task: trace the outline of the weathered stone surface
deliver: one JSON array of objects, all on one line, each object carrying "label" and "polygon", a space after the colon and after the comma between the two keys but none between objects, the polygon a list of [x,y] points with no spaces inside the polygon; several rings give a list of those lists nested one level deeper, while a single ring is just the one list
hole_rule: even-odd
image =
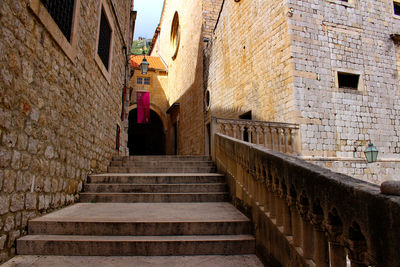
[{"label": "weathered stone surface", "polygon": [[3,230],[4,232],[8,232],[14,228],[15,226],[15,220],[14,215],[8,215],[5,220]]},{"label": "weathered stone surface", "polygon": [[2,235],[0,238],[0,250],[4,250],[3,249],[5,246],[5,244],[7,237],[6,235]]},{"label": "weathered stone surface", "polygon": [[381,184],[380,189],[382,194],[392,195],[396,195],[400,196],[400,181],[386,181]]},{"label": "weathered stone surface", "polygon": [[10,196],[7,194],[0,193],[0,215],[2,215],[8,212],[9,210],[10,200]]},{"label": "weathered stone surface", "polygon": [[11,199],[10,210],[12,212],[20,211],[23,210],[25,201],[25,197],[23,193],[19,193],[21,194],[15,194],[11,195]]},{"label": "weathered stone surface", "polygon": [[37,208],[37,193],[26,193],[25,200],[25,209],[28,210],[36,210]]}]

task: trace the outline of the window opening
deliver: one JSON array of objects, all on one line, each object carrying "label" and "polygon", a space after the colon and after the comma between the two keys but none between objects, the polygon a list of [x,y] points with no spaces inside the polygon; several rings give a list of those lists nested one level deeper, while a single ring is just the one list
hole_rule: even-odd
[{"label": "window opening", "polygon": [[175,59],[177,55],[179,47],[180,39],[180,32],[179,17],[177,12],[175,12],[174,17],[172,22],[171,31],[171,37],[170,35],[171,41],[171,45],[173,50],[173,54],[172,59]]},{"label": "window opening", "polygon": [[145,76],[143,84],[144,83],[146,85],[150,85],[150,78],[146,78]]},{"label": "window opening", "polygon": [[399,15],[400,17],[400,2],[393,1],[394,9],[394,13],[395,15]]},{"label": "window opening", "polygon": [[41,0],[41,2],[53,19],[63,34],[70,43],[71,40],[71,35],[73,19],[75,0]]},{"label": "window opening", "polygon": [[102,9],[101,13],[100,30],[99,35],[98,50],[97,52],[99,56],[107,70],[108,70],[109,66],[110,50],[111,38],[112,31],[103,9]]},{"label": "window opening", "polygon": [[356,74],[338,72],[338,82],[339,88],[352,89],[358,90],[359,79],[360,75]]},{"label": "window opening", "polygon": [[137,82],[135,83],[139,84],[143,84],[143,78],[141,77],[137,77]]}]

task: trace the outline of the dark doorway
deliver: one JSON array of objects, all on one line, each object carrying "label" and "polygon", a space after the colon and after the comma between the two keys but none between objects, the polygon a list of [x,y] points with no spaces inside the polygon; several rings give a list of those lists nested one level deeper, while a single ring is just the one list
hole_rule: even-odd
[{"label": "dark doorway", "polygon": [[137,109],[133,109],[129,114],[128,144],[129,152],[130,155],[165,155],[165,136],[163,128],[163,124],[161,118],[152,110],[150,110],[150,124],[137,124]]}]

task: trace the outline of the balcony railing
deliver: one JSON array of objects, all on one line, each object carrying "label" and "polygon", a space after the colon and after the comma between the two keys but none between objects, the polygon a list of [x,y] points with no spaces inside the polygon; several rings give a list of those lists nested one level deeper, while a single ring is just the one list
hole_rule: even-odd
[{"label": "balcony railing", "polygon": [[229,119],[213,118],[212,122],[213,134],[218,133],[224,134],[239,140],[261,145],[269,149],[289,154],[299,154],[299,136],[298,138],[299,127],[297,124],[283,123],[259,121],[234,119]]},{"label": "balcony railing", "polygon": [[254,224],[257,252],[268,266],[323,266],[346,267],[349,260],[352,267],[381,266],[399,266],[400,230],[400,197],[381,194],[378,186],[321,168],[289,155],[285,155],[220,134],[215,134],[215,160],[219,171],[226,175],[233,203],[251,218]]}]

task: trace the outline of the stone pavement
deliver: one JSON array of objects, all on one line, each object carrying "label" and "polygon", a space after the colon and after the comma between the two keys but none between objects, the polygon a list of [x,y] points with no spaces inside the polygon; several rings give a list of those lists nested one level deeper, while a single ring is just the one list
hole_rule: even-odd
[{"label": "stone pavement", "polygon": [[231,266],[242,267],[248,266],[255,267],[261,267],[263,265],[255,255],[219,256],[157,256],[145,257],[141,256],[121,257],[88,256],[17,256],[2,265],[4,267],[29,267],[34,266],[47,267],[51,267],[55,266],[60,267],[74,266],[97,267],[116,267],[121,266],[125,267],[130,266],[141,267],[156,266],[171,267],[180,266],[184,267],[195,266],[210,267],[214,266],[223,267],[233,267]]}]

